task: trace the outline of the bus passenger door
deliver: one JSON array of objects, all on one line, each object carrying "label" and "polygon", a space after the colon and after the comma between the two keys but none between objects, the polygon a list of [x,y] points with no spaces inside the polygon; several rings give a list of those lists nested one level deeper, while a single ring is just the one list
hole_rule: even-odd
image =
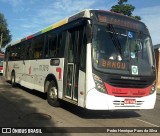
[{"label": "bus passenger door", "polygon": [[[67,49],[65,51],[66,57],[65,64],[64,81],[64,97],[75,101],[77,102],[78,100],[78,96],[79,74],[81,62],[81,53],[83,50],[82,43],[83,45],[83,36],[84,26],[78,26],[80,27],[70,29],[68,32],[67,37]],[[84,57],[87,54],[83,54]],[[82,62],[85,63],[85,62],[86,61]]]},{"label": "bus passenger door", "polygon": [[79,74],[78,69],[79,71],[78,66],[78,60],[76,60],[76,55],[75,53],[77,46],[74,41],[75,41],[76,32],[75,34],[75,32],[71,32],[69,33],[68,34],[68,40],[67,47],[68,45],[66,56],[67,60],[66,58],[67,63],[66,68],[66,76],[65,81],[66,79],[65,87],[65,91],[64,93],[65,97],[73,100],[77,100],[78,94],[77,95],[78,91],[78,81],[76,81],[76,77],[78,77],[78,72]]}]

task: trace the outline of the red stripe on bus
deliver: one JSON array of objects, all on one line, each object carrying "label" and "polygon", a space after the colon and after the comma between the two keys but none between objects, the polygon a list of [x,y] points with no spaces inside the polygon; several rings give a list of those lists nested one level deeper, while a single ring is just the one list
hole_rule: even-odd
[{"label": "red stripe on bus", "polygon": [[149,86],[145,88],[129,88],[115,87],[108,84],[104,82],[104,84],[106,88],[107,92],[109,95],[118,96],[122,97],[123,96],[132,97],[136,96],[134,97],[140,97],[149,95],[149,93],[151,89],[152,85]]},{"label": "red stripe on bus", "polygon": [[0,66],[0,70],[3,70],[3,68],[4,67]]},{"label": "red stripe on bus", "polygon": [[27,37],[26,40],[33,38],[33,35],[31,35]]},{"label": "red stripe on bus", "polygon": [[58,78],[60,81],[61,78],[62,70],[59,66],[57,69],[56,67],[56,72],[60,73],[58,74]]}]

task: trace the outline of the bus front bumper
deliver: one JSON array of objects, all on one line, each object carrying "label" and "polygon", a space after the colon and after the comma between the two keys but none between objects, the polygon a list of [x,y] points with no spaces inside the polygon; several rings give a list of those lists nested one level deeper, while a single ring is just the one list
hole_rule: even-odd
[{"label": "bus front bumper", "polygon": [[[141,97],[117,97],[102,93],[98,91],[95,88],[91,90],[87,93],[86,100],[86,107],[87,109],[98,110],[110,110],[127,109],[153,109],[155,104],[156,98],[156,91],[152,94],[147,96]],[[128,102],[126,104],[126,100],[130,102]]]},{"label": "bus front bumper", "polygon": [[0,74],[3,74],[3,70],[0,70]]}]

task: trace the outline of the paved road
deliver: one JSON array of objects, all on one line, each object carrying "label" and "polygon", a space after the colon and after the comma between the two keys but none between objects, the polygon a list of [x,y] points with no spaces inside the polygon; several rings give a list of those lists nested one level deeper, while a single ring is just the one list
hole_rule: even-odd
[{"label": "paved road", "polygon": [[[47,103],[45,95],[22,87],[12,88],[10,84],[4,81],[2,77],[0,77],[0,127],[62,127],[57,129],[61,131],[65,132],[69,131],[64,127],[138,127],[136,128],[143,127],[160,127],[160,95],[157,95],[157,100],[156,104],[155,109],[151,110],[131,111],[94,111],[84,110],[73,105],[69,104],[63,104],[60,108],[56,108],[52,107]],[[63,133],[64,136],[81,135],[89,135],[87,136],[93,135],[97,136],[98,135],[104,135],[104,136],[108,135],[110,136],[115,134],[111,133],[87,133],[83,134],[77,133],[79,134],[71,133]],[[145,134],[135,133],[140,136],[146,135],[144,136],[160,135],[155,133]],[[135,135],[135,134],[119,133],[118,136],[124,135],[128,136],[129,135]]]}]

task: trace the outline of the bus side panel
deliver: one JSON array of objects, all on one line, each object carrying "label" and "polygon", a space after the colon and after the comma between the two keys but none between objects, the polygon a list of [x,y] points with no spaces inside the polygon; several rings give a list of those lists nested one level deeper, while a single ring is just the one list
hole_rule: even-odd
[{"label": "bus side panel", "polygon": [[85,100],[86,86],[86,76],[85,72],[84,72],[80,70],[79,69],[79,74],[78,89],[78,106],[83,107],[85,107]]},{"label": "bus side panel", "polygon": [[[90,90],[93,90],[91,89],[95,88],[95,83],[93,78],[92,69],[92,65],[91,50],[91,43],[88,43],[87,46],[87,55],[86,59],[87,57],[86,62],[86,92],[85,96],[86,94],[85,103],[85,108],[88,104],[88,99],[87,101],[88,97],[87,96]],[[96,99],[95,100],[96,102]]]},{"label": "bus side panel", "polygon": [[[25,65],[24,64],[22,61],[14,61],[13,64],[14,62],[13,67],[14,71],[15,69],[15,75],[16,79],[15,82],[21,85],[22,84],[24,69]],[[9,64],[13,62],[11,61],[9,62],[7,63]],[[10,72],[12,72],[11,70]],[[11,75],[10,73],[9,75]]]},{"label": "bus side panel", "polygon": [[48,60],[42,60],[44,59],[40,60],[42,59],[37,59],[35,60],[31,60],[30,65],[30,69],[29,67],[30,73],[31,76],[32,74],[33,82],[33,89],[37,90],[41,92],[44,92],[44,82],[45,78],[49,71],[48,72],[49,68]]},{"label": "bus side panel", "polygon": [[60,62],[59,66],[56,67],[55,72],[56,74],[55,75],[57,79],[58,85],[58,98],[62,99],[63,97],[63,82],[64,78],[63,80],[64,70],[64,58],[60,58]]},{"label": "bus side panel", "polygon": [[10,61],[9,63],[8,61],[8,66],[7,70],[8,68],[7,75],[7,80],[11,80],[11,73],[13,69],[14,71],[14,68],[13,67],[15,62],[14,61]]},{"label": "bus side panel", "polygon": [[[53,74],[56,78],[56,79],[58,86],[58,93],[59,98],[62,98],[63,96],[63,75],[64,62],[64,58],[61,58],[60,60],[60,64],[57,66],[50,65],[50,60],[52,59],[34,60],[14,61],[9,61],[8,64],[8,73],[7,80],[11,80],[11,75],[12,71],[15,71],[16,83],[20,84],[21,85],[30,89],[34,89],[38,91],[44,92],[44,83],[46,78],[48,74]],[[6,63],[5,61],[4,66]]]},{"label": "bus side panel", "polygon": [[[42,82],[41,87],[43,87],[43,93],[44,91],[44,87],[45,81],[48,75],[53,75],[56,79],[56,80],[58,87],[58,96],[61,100],[63,96],[63,78],[64,62],[64,58],[58,58],[58,59],[56,58],[57,59],[51,58],[53,59],[45,59],[38,63],[37,66],[38,68],[39,66],[39,72],[37,72],[37,76],[38,75],[42,78]],[[60,59],[58,60],[60,60],[60,62],[58,66],[51,64],[51,61],[56,60]],[[36,84],[38,84],[37,82]]]},{"label": "bus side panel", "polygon": [[33,76],[31,72],[31,60],[25,60],[20,62],[24,63],[22,65],[23,67],[23,71],[21,85],[22,85],[30,89],[33,89],[34,87],[34,81]]},{"label": "bus side panel", "polygon": [[[12,72],[15,72],[15,82],[18,83],[19,83],[19,79],[21,71],[22,68],[20,66],[18,61],[9,61],[8,64],[7,68],[5,65],[5,69],[7,69],[7,77],[5,72],[6,80],[11,80],[11,76]],[[6,70],[5,71],[6,73]]]},{"label": "bus side panel", "polygon": [[30,67],[28,67],[28,70],[30,70],[30,74],[33,80],[33,81],[31,80],[26,81],[32,83],[33,83],[33,89],[43,92],[44,92],[44,85],[47,75],[51,74],[55,76],[56,78],[56,79],[58,86],[59,97],[62,98],[63,82],[63,78],[62,74],[63,75],[64,59],[62,59],[64,58],[60,59],[60,63],[59,66],[56,66],[50,65],[50,61],[53,59],[43,59],[31,60],[30,65]]},{"label": "bus side panel", "polygon": [[91,43],[88,43],[87,46],[87,53],[86,68],[86,93],[87,93],[92,89],[95,87],[95,83],[93,78],[92,69],[92,65],[91,50]]}]

